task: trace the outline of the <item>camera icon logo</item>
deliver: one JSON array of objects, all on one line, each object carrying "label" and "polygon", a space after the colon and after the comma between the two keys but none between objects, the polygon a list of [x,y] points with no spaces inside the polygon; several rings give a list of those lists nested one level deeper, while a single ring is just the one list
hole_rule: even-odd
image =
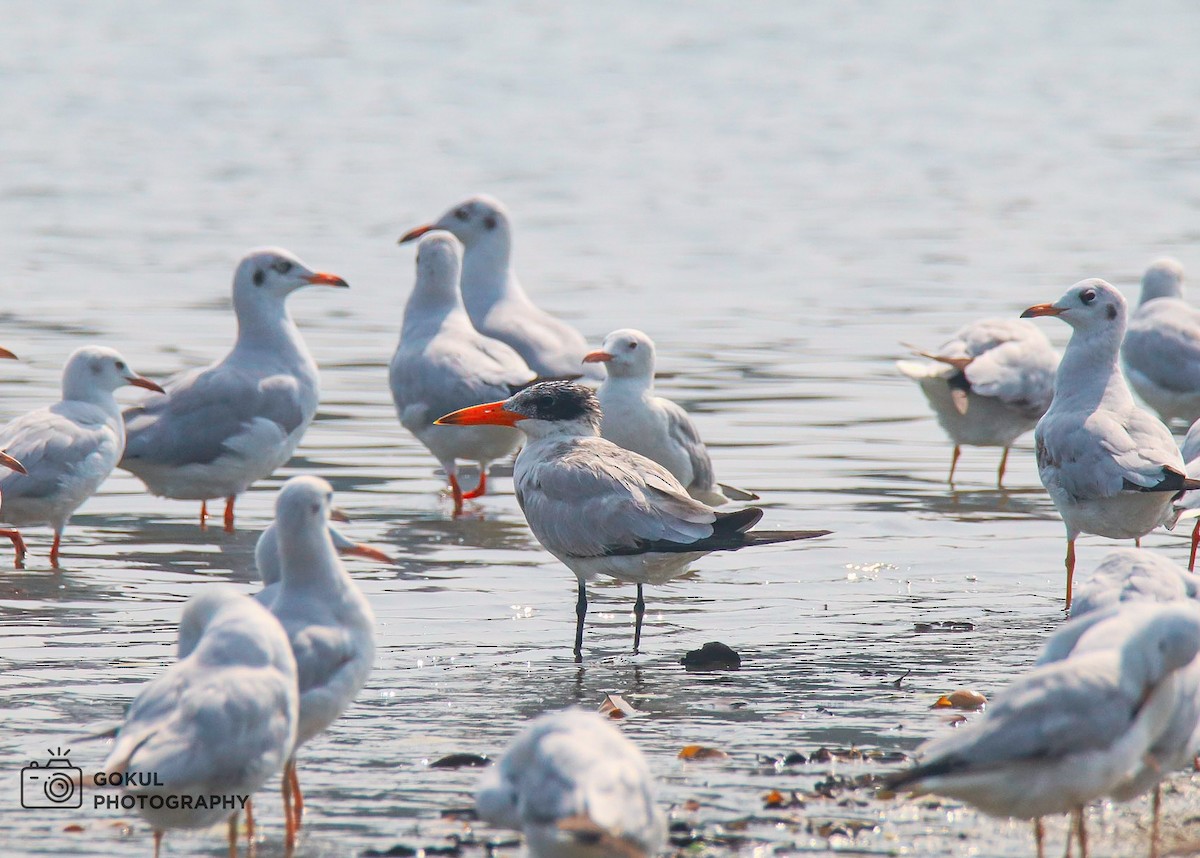
[{"label": "camera icon logo", "polygon": [[35,761],[21,769],[21,805],[27,809],[60,808],[82,808],[82,771],[77,767],[73,766],[68,758],[70,750],[47,750],[51,757],[44,766]]}]

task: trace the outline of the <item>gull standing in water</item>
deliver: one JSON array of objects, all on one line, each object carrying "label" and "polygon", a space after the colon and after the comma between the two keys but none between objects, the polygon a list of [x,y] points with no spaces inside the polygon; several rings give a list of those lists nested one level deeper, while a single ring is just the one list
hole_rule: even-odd
[{"label": "gull standing in water", "polygon": [[[255,565],[265,589],[254,595],[261,604],[268,605],[274,600],[282,574],[278,542],[278,532],[276,524],[272,522],[260,535],[255,547]],[[365,544],[352,541],[333,525],[327,522],[327,527],[335,550],[342,556],[357,556],[390,564],[395,562],[394,558],[379,550]],[[350,521],[344,512],[337,508],[330,508],[330,520],[344,523]]]},{"label": "gull standing in water", "polygon": [[[6,473],[0,479],[0,521],[17,526],[50,524],[55,532],[49,559],[53,568],[58,568],[62,532],[74,511],[97,491],[118,463],[125,446],[126,432],[114,394],[119,387],[131,385],[162,393],[160,386],[134,372],[118,352],[109,348],[88,346],[75,350],[67,360],[62,373],[62,400],[53,405],[24,414],[0,428],[0,448],[18,459],[25,470]],[[17,529],[0,530],[13,541],[18,569],[22,567],[27,548]]]},{"label": "gull standing in water", "polygon": [[674,402],[654,395],[655,343],[644,333],[634,329],[620,329],[607,335],[601,350],[591,352],[584,357],[584,363],[603,363],[607,376],[596,392],[602,411],[601,435],[620,446],[653,460],[671,472],[691,496],[704,503],[715,506],[730,500],[755,500],[758,496],[748,491],[717,483],[708,451],[686,411]]},{"label": "gull standing in water", "polygon": [[[0,529],[0,537],[11,539],[17,552],[16,562],[19,568],[26,550],[23,539],[15,529]],[[21,473],[28,473],[23,466],[17,459],[0,450],[0,465],[11,470]],[[0,347],[0,359],[6,359],[17,360],[16,355],[7,349]],[[2,504],[2,498],[0,498],[0,504]]]},{"label": "gull standing in water", "polygon": [[516,737],[499,763],[485,772],[476,791],[476,804],[480,818],[494,825],[523,832],[529,852],[535,858],[649,858],[658,854],[666,840],[666,817],[656,804],[653,779],[641,751],[609,721],[594,713],[571,709],[541,716]]},{"label": "gull standing in water", "polygon": [[[456,514],[461,513],[464,499],[484,495],[489,464],[516,451],[520,438],[518,431],[508,427],[484,426],[463,430],[434,425],[436,418],[451,411],[508,396],[516,389],[533,381],[535,374],[512,348],[475,330],[464,308],[459,290],[459,244],[449,233],[438,231],[427,234],[417,248],[416,283],[406,305],[400,341],[389,366],[389,384],[400,422],[422,442],[438,460],[448,476]],[[458,459],[479,462],[479,484],[474,490],[464,493],[457,479]]]},{"label": "gull standing in water", "polygon": [[1036,667],[999,693],[979,719],[920,746],[916,766],[891,774],[884,787],[919,794],[933,793],[965,801],[990,815],[1034,820],[1038,856],[1044,855],[1042,816],[1072,812],[1085,857],[1087,852],[1083,807],[1119,788],[1142,770],[1146,756],[1176,715],[1181,670],[1191,664],[1200,650],[1200,613],[1191,607],[1170,605],[1152,608],[1150,615],[1139,615],[1120,628],[1120,639],[1109,638],[1110,645]]},{"label": "gull standing in water", "polygon": [[681,483],[661,465],[598,436],[601,414],[594,392],[571,382],[544,382],[533,385],[507,399],[456,411],[437,420],[439,424],[457,426],[498,425],[518,427],[528,439],[513,465],[516,497],[537,540],[575,574],[578,580],[577,619],[574,652],[577,661],[582,660],[582,639],[587,606],[586,582],[601,574],[636,584],[634,653],[638,653],[644,610],[643,584],[664,583],[685,573],[692,562],[713,551],[730,550],[822,536],[830,531],[750,531],[764,513],[753,507],[722,514],[692,498]]},{"label": "gull standing in water", "polygon": [[1183,266],[1175,259],[1163,258],[1152,264],[1143,276],[1140,303],[1131,316],[1122,347],[1122,355],[1129,382],[1135,392],[1167,422],[1178,419],[1191,423],[1200,418],[1200,310],[1183,300]]},{"label": "gull standing in water", "polygon": [[[487,195],[478,195],[459,203],[434,222],[411,229],[400,238],[400,243],[408,242],[436,229],[451,232],[464,246],[461,291],[466,310],[475,328],[484,335],[501,341],[512,347],[540,378],[578,377],[582,359],[588,349],[585,338],[572,327],[538,308],[528,297],[517,278],[512,261],[512,227],[508,212],[500,201]],[[599,371],[585,370],[598,379]]]},{"label": "gull standing in water", "polygon": [[328,728],[354,700],[371,670],[375,653],[374,616],[368,601],[347,573],[338,557],[327,526],[332,505],[332,488],[326,481],[311,475],[290,478],[278,492],[275,522],[281,577],[268,608],[278,618],[286,633],[297,662],[299,690],[299,720],[294,751],[285,767],[283,782],[284,809],[287,822],[286,842],[291,848],[302,821],[304,803],[298,780],[296,754],[301,746]]},{"label": "gull standing in water", "polygon": [[270,248],[249,252],[236,267],[233,285],[233,301],[239,332],[233,349],[221,362],[184,373],[166,382],[166,395],[124,411],[128,442],[119,466],[135,474],[155,496],[202,501],[200,523],[206,523],[208,499],[225,498],[224,530],[233,532],[235,497],[288,461],[315,415],[319,396],[318,369],[287,309],[286,300],[291,293],[309,284],[345,288],[348,284],[338,276],[313,271],[286,250]]},{"label": "gull standing in water", "polygon": [[1076,538],[1083,532],[1117,539],[1139,539],[1161,524],[1175,524],[1172,502],[1182,492],[1200,487],[1200,481],[1187,479],[1183,459],[1167,427],[1152,414],[1136,404],[1118,366],[1118,355],[1126,321],[1126,303],[1119,291],[1101,279],[1087,279],[1074,285],[1055,303],[1029,307],[1022,317],[1057,316],[1074,329],[1057,373],[1053,403],[1034,431],[1039,475],[1063,519],[1067,533],[1066,573],[1066,609],[1071,606]]},{"label": "gull standing in water", "polygon": [[[297,666],[284,631],[274,617],[252,599],[229,586],[214,585],[188,601],[179,627],[178,662],[159,678],[148,683],[130,707],[103,768],[109,784],[120,774],[128,792],[146,797],[138,809],[154,829],[156,858],[165,829],[204,828],[228,818],[230,855],[237,855],[237,817],[255,791],[282,768],[294,749],[298,719]],[[186,808],[180,798],[190,799]]]},{"label": "gull standing in water", "polygon": [[897,361],[898,370],[919,384],[944,430],[955,443],[948,482],[952,484],[962,445],[1003,448],[997,475],[997,487],[1002,487],[1010,447],[1019,436],[1032,429],[1050,406],[1059,355],[1044,335],[1029,321],[988,318],[965,326],[935,352],[915,352],[929,361]]}]

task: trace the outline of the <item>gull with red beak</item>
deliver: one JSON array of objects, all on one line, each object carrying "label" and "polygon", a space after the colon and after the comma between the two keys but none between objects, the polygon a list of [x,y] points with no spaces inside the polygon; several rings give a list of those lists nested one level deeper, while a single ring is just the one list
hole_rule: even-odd
[{"label": "gull with red beak", "polygon": [[167,381],[165,397],[150,399],[123,412],[129,439],[120,466],[136,475],[155,496],[201,501],[200,524],[205,525],[208,499],[225,498],[224,530],[233,531],[235,498],[257,480],[265,478],[289,460],[315,415],[319,397],[318,369],[285,305],[289,294],[310,284],[344,289],[348,285],[341,277],[311,270],[295,256],[276,247],[252,251],[241,260],[234,275],[233,300],[239,330],[233,350],[223,359],[208,367],[185,372]]},{"label": "gull with red beak", "polygon": [[[464,246],[461,281],[462,298],[471,322],[481,334],[501,341],[512,347],[538,376],[545,378],[577,377],[588,345],[583,336],[572,327],[542,310],[531,301],[518,280],[512,262],[512,226],[508,211],[500,201],[487,195],[476,195],[457,204],[434,222],[411,229],[398,240],[401,244],[414,240],[433,230],[444,230],[455,236]],[[593,368],[585,368],[586,373],[599,379],[600,373]]]},{"label": "gull with red beak", "polygon": [[[415,285],[406,305],[400,340],[389,367],[389,385],[400,422],[437,458],[447,475],[453,497],[455,515],[462,512],[464,498],[477,498],[486,492],[489,463],[512,454],[519,444],[520,434],[510,427],[482,426],[463,429],[434,425],[436,418],[451,411],[504,397],[534,380],[535,375],[518,354],[506,344],[475,331],[465,311],[459,289],[459,243],[447,232],[432,231],[421,240],[417,252]],[[479,463],[480,481],[474,490],[464,493],[458,481],[457,462],[461,459]]]},{"label": "gull with red beak", "polygon": [[1036,305],[1025,310],[1021,317],[1057,316],[1074,329],[1057,373],[1053,403],[1034,429],[1039,476],[1063,519],[1067,533],[1066,571],[1066,609],[1071,605],[1076,539],[1083,532],[1112,538],[1138,540],[1161,524],[1173,525],[1178,515],[1172,504],[1183,492],[1200,488],[1200,481],[1187,478],[1184,461],[1168,429],[1158,418],[1136,404],[1117,364],[1126,322],[1126,302],[1120,292],[1102,279],[1088,279],[1075,284],[1057,303]]},{"label": "gull with red beak", "polygon": [[691,496],[714,507],[730,500],[756,500],[754,493],[717,483],[708,451],[688,413],[676,403],[654,394],[655,344],[648,335],[636,329],[620,329],[607,335],[601,350],[591,352],[584,357],[584,363],[601,363],[606,369],[606,378],[596,392],[602,412],[601,435],[620,446],[653,460],[671,472]]},{"label": "gull with red beak", "polygon": [[437,420],[437,424],[452,426],[500,425],[518,427],[528,439],[514,463],[515,495],[537,540],[575,574],[578,579],[574,654],[581,662],[583,629],[587,607],[586,582],[602,574],[637,585],[633,652],[638,653],[644,610],[643,584],[664,583],[685,573],[691,563],[708,553],[823,536],[830,531],[750,531],[764,513],[754,506],[730,513],[720,513],[691,497],[681,483],[664,467],[599,436],[601,413],[595,394],[586,387],[562,381],[535,384],[505,400],[458,410]]},{"label": "gull with red beak", "polygon": [[[119,353],[109,348],[89,346],[78,349],[67,359],[62,375],[62,400],[56,404],[24,414],[0,428],[0,448],[18,460],[25,468],[0,477],[0,521],[14,526],[51,525],[55,533],[49,561],[57,569],[63,529],[76,509],[96,492],[117,464],[125,445],[125,428],[113,391],[128,384],[161,393],[163,388],[133,371]],[[27,548],[18,530],[5,528],[0,534],[12,540],[16,553],[16,566],[22,567]]]},{"label": "gull with red beak", "polygon": [[1030,321],[1008,319],[985,319],[961,327],[951,339],[933,352],[916,351],[926,361],[898,360],[896,368],[919,384],[943,429],[955,444],[948,481],[952,485],[962,446],[1003,448],[997,474],[997,488],[1002,487],[1009,450],[1018,437],[1033,429],[1049,407],[1053,396],[1054,376],[1061,357],[1041,331]]}]

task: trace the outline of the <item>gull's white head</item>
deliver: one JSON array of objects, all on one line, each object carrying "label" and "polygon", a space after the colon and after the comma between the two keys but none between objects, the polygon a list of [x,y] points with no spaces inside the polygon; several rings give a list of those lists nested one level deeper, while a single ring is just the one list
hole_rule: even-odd
[{"label": "gull's white head", "polygon": [[240,315],[245,309],[266,304],[281,304],[286,297],[296,290],[309,285],[319,285],[346,289],[349,285],[342,278],[332,274],[312,270],[294,255],[283,249],[269,247],[252,250],[243,257],[235,271],[233,287],[233,296],[235,307]]},{"label": "gull's white head", "polygon": [[249,598],[230,585],[217,584],[208,587],[187,602],[180,621],[178,636],[178,658],[182,659],[190,655],[209,626],[223,612],[242,604]]},{"label": "gull's white head", "polygon": [[1127,307],[1125,299],[1117,289],[1102,279],[1092,278],[1075,283],[1056,303],[1036,305],[1027,309],[1021,314],[1022,318],[1045,316],[1057,316],[1078,331],[1104,331],[1116,333],[1118,340],[1125,330]]},{"label": "gull's white head", "polygon": [[157,384],[133,371],[123,357],[114,349],[98,346],[86,346],[78,349],[70,355],[64,367],[62,386],[64,400],[101,401],[119,388],[127,385],[139,387],[162,393],[163,389]]},{"label": "gull's white head", "polygon": [[418,246],[416,260],[416,279],[413,296],[437,304],[459,303],[459,280],[461,264],[460,244],[454,236],[444,230],[433,230],[423,237]]},{"label": "gull's white head", "polygon": [[1148,301],[1163,297],[1180,298],[1183,292],[1184,270],[1182,264],[1174,258],[1166,257],[1157,260],[1148,267],[1143,276],[1141,282],[1142,288],[1140,304],[1144,304]]},{"label": "gull's white head", "polygon": [[1128,626],[1128,636],[1120,643],[1122,666],[1122,672],[1130,682],[1145,684],[1150,677],[1161,677],[1165,672],[1178,669],[1192,662],[1200,652],[1200,610],[1191,601],[1183,603],[1131,605],[1122,607],[1122,615]]},{"label": "gull's white head", "polygon": [[439,418],[435,423],[439,425],[499,425],[516,427],[531,438],[541,438],[553,435],[579,436],[599,434],[601,411],[596,395],[587,387],[564,381],[551,381],[531,385],[505,400],[465,408]]},{"label": "gull's white head", "polygon": [[433,223],[414,228],[400,238],[400,243],[411,241],[433,230],[444,230],[451,233],[468,249],[481,242],[502,238],[507,241],[511,233],[511,225],[507,210],[499,200],[488,195],[481,194],[469,198],[454,206]]},{"label": "gull's white head", "polygon": [[335,513],[332,487],[326,480],[310,475],[303,475],[290,478],[279,491],[276,502],[276,518],[283,532],[312,528],[314,532],[327,533],[327,522]]},{"label": "gull's white head", "polygon": [[607,334],[601,350],[588,353],[583,359],[584,363],[604,363],[608,377],[648,379],[652,378],[655,364],[655,345],[649,336],[637,329],[620,329]]}]

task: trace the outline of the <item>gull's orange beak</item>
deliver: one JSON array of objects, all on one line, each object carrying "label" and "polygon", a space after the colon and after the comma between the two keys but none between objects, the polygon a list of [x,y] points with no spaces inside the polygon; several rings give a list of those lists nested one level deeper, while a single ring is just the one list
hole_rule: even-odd
[{"label": "gull's orange beak", "polygon": [[1057,316],[1062,314],[1065,310],[1048,303],[1031,306],[1021,314],[1020,318],[1028,318],[1044,316]]},{"label": "gull's orange beak", "polygon": [[486,425],[515,426],[517,422],[525,418],[524,416],[507,410],[503,407],[507,399],[495,402],[461,409],[444,416],[434,421],[435,425]]},{"label": "gull's orange beak", "polygon": [[7,359],[18,360],[17,356],[12,352],[7,349],[0,347],[0,359]]},{"label": "gull's orange beak", "polygon": [[0,450],[0,464],[12,470],[22,474],[28,474],[26,469],[18,460]]},{"label": "gull's orange beak", "polygon": [[325,272],[316,272],[306,279],[308,283],[314,285],[323,285],[338,288],[348,288],[349,284],[341,277]]},{"label": "gull's orange beak", "polygon": [[331,506],[329,512],[329,519],[342,523],[349,523],[351,520],[347,513],[339,507]]},{"label": "gull's orange beak", "polygon": [[436,228],[434,224],[426,224],[411,229],[399,238],[398,244],[403,244],[416,239]]},{"label": "gull's orange beak", "polygon": [[125,376],[125,379],[130,385],[150,390],[162,394],[166,391],[159,385],[150,379],[137,375]]},{"label": "gull's orange beak", "polygon": [[395,562],[393,558],[387,554],[379,550],[364,544],[357,543],[349,547],[339,549],[340,554],[345,555],[358,556],[384,563],[391,564]]},{"label": "gull's orange beak", "polygon": [[602,350],[597,350],[589,353],[585,355],[582,361],[584,363],[608,362],[614,359],[614,355]]}]

